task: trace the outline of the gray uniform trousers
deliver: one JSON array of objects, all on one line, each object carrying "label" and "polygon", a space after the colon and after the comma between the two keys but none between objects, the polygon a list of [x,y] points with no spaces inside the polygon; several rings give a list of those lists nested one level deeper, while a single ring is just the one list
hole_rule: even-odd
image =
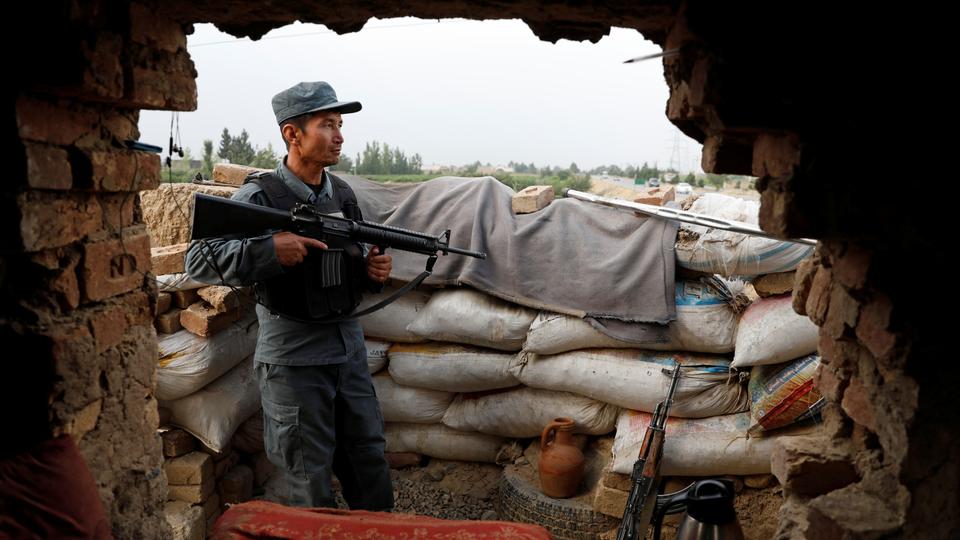
[{"label": "gray uniform trousers", "polygon": [[259,381],[264,417],[265,450],[271,463],[286,471],[289,484],[289,506],[337,507],[331,485],[331,472],[340,480],[343,495],[351,509],[389,511],[393,509],[394,501],[389,468],[384,456],[383,418],[368,369],[365,347],[361,347],[345,363],[325,365],[291,366],[257,363],[255,368]]}]

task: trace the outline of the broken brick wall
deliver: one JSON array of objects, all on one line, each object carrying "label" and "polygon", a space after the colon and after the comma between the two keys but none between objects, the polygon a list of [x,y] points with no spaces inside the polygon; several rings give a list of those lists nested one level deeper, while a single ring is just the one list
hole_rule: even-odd
[{"label": "broken brick wall", "polygon": [[821,366],[816,383],[829,402],[821,434],[780,446],[773,459],[773,469],[785,488],[778,538],[956,538],[959,533],[960,433],[955,382],[950,380],[948,330],[950,295],[936,291],[936,272],[947,267],[933,204],[888,187],[881,179],[893,171],[881,161],[887,156],[910,155],[912,148],[898,134],[897,116],[906,105],[882,90],[891,87],[890,68],[882,64],[884,35],[869,32],[871,13],[848,14],[785,6],[705,5],[693,2],[683,5],[662,46],[678,53],[663,60],[671,93],[666,114],[683,132],[704,142],[703,167],[707,172],[757,175],[761,201],[761,227],[785,237],[812,237],[820,240],[815,257],[801,265],[794,293],[794,310],[811,318],[820,328]]},{"label": "broken brick wall", "polygon": [[128,149],[124,141],[139,139],[137,125],[140,108],[195,109],[195,71],[186,51],[185,26],[159,19],[143,5],[98,1],[93,2],[57,2],[26,8],[28,14],[14,32],[12,42],[23,48],[11,70],[14,99],[8,142],[12,157],[0,197],[5,224],[0,263],[0,326],[6,347],[25,347],[25,352],[4,362],[11,367],[5,377],[14,392],[3,399],[10,450],[27,449],[45,437],[72,434],[91,470],[116,538],[160,538],[170,536],[162,512],[167,492],[157,431],[157,404],[153,395],[156,375],[156,336],[152,323],[156,294],[150,273],[150,239],[139,212],[138,191],[156,187],[160,179],[159,155]]}]

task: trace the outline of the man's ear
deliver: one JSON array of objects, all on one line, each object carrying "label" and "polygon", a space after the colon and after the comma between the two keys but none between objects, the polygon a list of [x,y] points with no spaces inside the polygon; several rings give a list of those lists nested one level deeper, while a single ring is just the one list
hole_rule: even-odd
[{"label": "man's ear", "polygon": [[282,131],[282,135],[284,139],[290,145],[294,144],[297,139],[299,135],[299,131],[295,125],[291,123],[283,124]]}]

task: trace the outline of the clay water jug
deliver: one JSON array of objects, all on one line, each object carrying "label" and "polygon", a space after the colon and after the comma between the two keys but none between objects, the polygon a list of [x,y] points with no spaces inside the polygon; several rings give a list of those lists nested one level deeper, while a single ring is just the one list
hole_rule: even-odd
[{"label": "clay water jug", "polygon": [[541,488],[544,494],[553,498],[567,498],[575,495],[584,474],[584,457],[582,452],[572,441],[572,435],[575,423],[571,418],[556,418],[547,425],[542,432],[540,448],[539,469]]}]

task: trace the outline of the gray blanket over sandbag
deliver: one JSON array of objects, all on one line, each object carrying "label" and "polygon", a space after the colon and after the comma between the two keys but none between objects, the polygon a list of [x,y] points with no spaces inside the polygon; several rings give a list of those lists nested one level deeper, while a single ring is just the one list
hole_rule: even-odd
[{"label": "gray blanket over sandbag", "polygon": [[[484,292],[521,305],[583,317],[601,318],[605,326],[618,328],[639,342],[665,340],[664,324],[676,318],[674,299],[674,246],[677,228],[676,223],[632,215],[571,199],[558,199],[540,212],[515,216],[510,205],[514,191],[492,177],[474,178],[443,177],[417,184],[380,184],[356,176],[340,175],[356,191],[365,220],[435,234],[451,228],[451,246],[487,252],[486,261],[458,255],[440,256],[427,285],[468,285]],[[410,281],[423,270],[426,260],[422,255],[393,251],[393,278]],[[654,325],[621,325],[617,321],[659,323]]]}]

